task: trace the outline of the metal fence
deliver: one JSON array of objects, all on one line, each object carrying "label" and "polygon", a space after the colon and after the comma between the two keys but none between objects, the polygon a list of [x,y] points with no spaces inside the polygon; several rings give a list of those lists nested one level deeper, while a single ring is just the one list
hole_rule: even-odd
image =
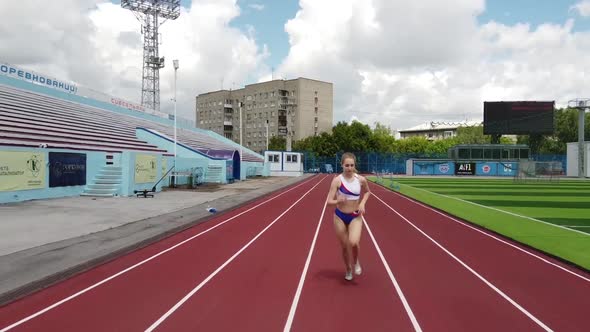
[{"label": "metal fence", "polygon": [[[424,153],[406,154],[386,154],[378,153],[356,152],[355,155],[357,159],[356,168],[361,173],[406,174],[406,161],[409,159],[448,159],[448,154],[428,154]],[[303,153],[304,172],[309,173],[338,173],[342,172],[341,161],[342,152],[330,157],[318,156],[312,152],[304,151],[298,151]],[[566,169],[567,156],[563,155],[533,155],[531,159],[535,161],[556,161],[561,162],[563,169]]]}]

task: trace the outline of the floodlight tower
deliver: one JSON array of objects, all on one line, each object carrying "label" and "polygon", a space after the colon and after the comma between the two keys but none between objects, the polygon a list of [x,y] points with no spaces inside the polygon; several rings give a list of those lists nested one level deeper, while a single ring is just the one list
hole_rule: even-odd
[{"label": "floodlight tower", "polygon": [[[180,0],[121,0],[121,6],[122,8],[131,10],[142,24],[141,32],[144,36],[143,59],[142,94],[141,102],[144,107],[159,111],[160,105],[159,70],[164,67],[164,57],[159,57],[159,40],[158,27],[168,19],[174,20],[180,16]],[[159,17],[164,18],[163,22],[159,23]]]},{"label": "floodlight tower", "polygon": [[584,159],[584,139],[585,117],[585,111],[590,108],[590,98],[576,98],[576,99],[568,101],[568,107],[577,109],[579,117],[578,126],[578,178],[585,178]]}]

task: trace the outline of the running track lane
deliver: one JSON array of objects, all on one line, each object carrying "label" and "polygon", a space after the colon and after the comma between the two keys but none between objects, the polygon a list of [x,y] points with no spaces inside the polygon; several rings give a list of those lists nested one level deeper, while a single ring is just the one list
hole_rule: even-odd
[{"label": "running track lane", "polygon": [[417,320],[425,331],[540,331],[535,323],[520,312],[454,260],[447,254],[373,197],[367,205],[365,217],[367,223],[372,229],[377,242],[381,245],[383,254],[397,279],[413,310]]},{"label": "running track lane", "polygon": [[[186,299],[151,327],[156,331],[280,331],[284,326],[295,290],[326,199],[331,177],[323,176],[317,181],[318,186],[300,201],[290,210],[276,219],[275,223],[208,282],[196,291],[189,294]],[[195,282],[194,289],[199,286]]]},{"label": "running track lane", "polygon": [[363,269],[362,275],[354,277],[353,281],[345,281],[344,276],[344,264],[342,260],[340,245],[334,231],[334,206],[327,208],[323,218],[316,244],[305,279],[300,298],[298,302],[291,327],[292,331],[414,331],[413,325],[405,308],[378,254],[375,246],[368,235],[364,225],[361,239],[359,259]]},{"label": "running track lane", "polygon": [[264,198],[240,208],[217,217],[171,237],[74,277],[54,286],[13,303],[0,308],[0,327],[5,327],[42,310],[57,302],[91,286],[186,240],[189,241],[74,298],[19,325],[15,330],[23,331],[36,330],[75,330],[94,331],[117,330],[143,330],[180,298],[198,281],[203,280],[229,257],[288,207],[291,202],[299,198],[315,184],[317,176],[289,189],[281,194],[273,195],[274,199]]},{"label": "running track lane", "polygon": [[[587,309],[590,305],[590,276],[583,271],[568,267],[554,259],[534,250],[521,246],[516,243],[470,225],[379,186],[371,184],[371,190],[376,194],[376,201],[380,199],[398,212],[497,287],[554,331],[587,331]],[[382,205],[375,208],[381,212],[384,208],[392,212],[389,208]]]}]

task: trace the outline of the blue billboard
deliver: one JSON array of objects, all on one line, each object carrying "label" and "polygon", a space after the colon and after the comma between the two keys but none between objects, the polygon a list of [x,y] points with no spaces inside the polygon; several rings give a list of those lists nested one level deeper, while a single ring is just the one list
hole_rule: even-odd
[{"label": "blue billboard", "polygon": [[421,161],[419,162],[414,162],[413,165],[414,175],[453,175],[454,171],[455,163],[451,162],[439,162],[441,161],[431,162]]},{"label": "blue billboard", "polygon": [[413,162],[413,175],[445,175],[468,176],[514,176],[518,169],[518,162],[505,162],[507,163],[493,161],[489,162],[454,162],[450,161],[446,162],[438,160],[438,161],[417,160]]},{"label": "blue billboard", "polygon": [[49,187],[56,187],[75,186],[86,185],[86,154],[82,153],[49,152]]}]

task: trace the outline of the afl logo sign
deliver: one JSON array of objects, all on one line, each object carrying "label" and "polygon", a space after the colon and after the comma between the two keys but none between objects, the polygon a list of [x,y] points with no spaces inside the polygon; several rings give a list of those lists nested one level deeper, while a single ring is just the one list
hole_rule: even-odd
[{"label": "afl logo sign", "polygon": [[487,174],[488,173],[490,172],[491,168],[489,165],[483,165],[482,170],[483,172]]},{"label": "afl logo sign", "polygon": [[439,166],[439,171],[442,173],[448,173],[450,168],[448,164],[442,164],[440,165]]}]

